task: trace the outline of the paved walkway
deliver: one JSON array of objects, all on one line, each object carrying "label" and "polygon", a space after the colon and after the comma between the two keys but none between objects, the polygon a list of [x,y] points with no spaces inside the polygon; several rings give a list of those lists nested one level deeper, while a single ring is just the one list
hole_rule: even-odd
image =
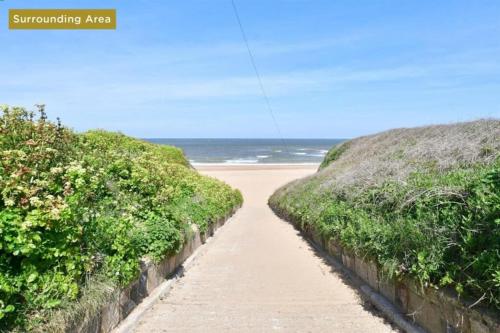
[{"label": "paved walkway", "polygon": [[136,328],[136,332],[264,332],[270,331],[295,332],[392,332],[393,328],[358,297],[357,292],[347,285],[339,275],[317,255],[292,226],[276,217],[267,205],[267,199],[277,187],[287,182],[314,172],[310,166],[290,169],[212,168],[201,169],[203,173],[219,178],[240,189],[245,197],[245,204],[228,223],[217,232],[215,238],[195,261],[184,277],[178,281],[165,299],[161,300],[148,311]]}]

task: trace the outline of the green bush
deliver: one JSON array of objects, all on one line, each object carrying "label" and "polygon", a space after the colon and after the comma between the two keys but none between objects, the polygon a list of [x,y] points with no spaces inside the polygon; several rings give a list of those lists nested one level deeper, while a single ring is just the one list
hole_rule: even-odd
[{"label": "green bush", "polygon": [[242,201],[241,194],[220,181],[202,176],[192,169],[180,150],[176,148],[151,144],[119,134],[97,131],[77,134],[59,124],[48,121],[42,107],[38,116],[21,108],[4,108],[0,120],[0,330],[8,329],[29,330],[47,320],[44,313],[79,300],[82,290],[94,275],[105,276],[110,282],[124,286],[137,276],[141,257],[148,257],[156,261],[179,250],[192,224],[198,224],[200,230],[206,230],[208,224],[224,216]]},{"label": "green bush", "polygon": [[326,167],[339,158],[342,154],[344,152],[349,148],[350,142],[348,141],[343,143],[342,143],[329,150],[322,162],[319,168],[322,169]]},{"label": "green bush", "polygon": [[[270,205],[277,213],[288,217],[303,226],[314,225],[326,238],[334,238],[347,248],[362,256],[368,256],[385,268],[386,272],[394,277],[410,276],[425,286],[437,288],[453,287],[459,295],[500,310],[500,157],[495,159],[464,164],[444,170],[437,170],[432,165],[421,167],[403,180],[387,177],[384,181],[374,184],[335,187],[334,177],[340,177],[336,171],[336,162],[332,162],[330,169],[321,171],[315,176],[289,184],[277,191],[270,199]],[[358,165],[350,161],[345,173],[349,175]],[[338,155],[341,147],[333,149],[332,155]]]}]

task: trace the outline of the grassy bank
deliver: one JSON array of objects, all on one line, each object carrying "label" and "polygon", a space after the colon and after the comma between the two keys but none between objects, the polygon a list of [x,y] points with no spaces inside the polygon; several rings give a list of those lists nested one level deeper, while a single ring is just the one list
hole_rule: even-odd
[{"label": "grassy bank", "polygon": [[500,304],[500,120],[483,120],[460,124],[393,130],[348,141],[332,149],[327,155],[318,172],[310,177],[290,183],[278,190],[270,199],[269,203],[273,209],[305,227],[312,224],[327,237],[335,238],[345,247],[374,260],[391,276],[410,276],[425,286],[440,288],[454,288],[461,296],[499,311]]},{"label": "grassy bank", "polygon": [[77,134],[61,125],[48,121],[42,109],[37,115],[20,108],[2,109],[0,124],[0,330],[44,330],[45,325],[60,325],[49,330],[61,329],[70,318],[99,307],[100,302],[115,286],[124,286],[138,275],[140,258],[147,257],[156,260],[178,251],[194,224],[202,231],[207,229],[208,224],[224,216],[242,201],[241,194],[220,181],[199,174],[191,168],[180,150],[176,148],[151,144],[119,134],[100,131]]}]

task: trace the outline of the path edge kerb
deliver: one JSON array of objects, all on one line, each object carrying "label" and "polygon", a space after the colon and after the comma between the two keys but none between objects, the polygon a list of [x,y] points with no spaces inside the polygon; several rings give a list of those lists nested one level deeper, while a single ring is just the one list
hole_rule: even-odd
[{"label": "path edge kerb", "polygon": [[181,250],[175,255],[166,257],[158,263],[154,263],[148,260],[141,260],[141,270],[138,278],[123,289],[117,290],[97,314],[78,323],[73,323],[68,332],[89,333],[129,332],[135,327],[143,313],[148,309],[161,297],[167,292],[175,281],[182,276],[198,253],[201,246],[208,242],[215,232],[227,222],[242,205],[238,205],[222,218],[209,224],[207,232],[202,233],[198,230],[197,225],[193,225],[192,232],[188,237]]},{"label": "path edge kerb", "polygon": [[408,278],[399,280],[386,278],[382,268],[366,258],[362,258],[341,246],[336,240],[323,238],[319,231],[312,225],[308,224],[306,228],[297,222],[284,211],[269,204],[269,206],[277,216],[293,225],[326,260],[348,278],[359,290],[362,296],[376,307],[390,321],[405,332],[418,333],[430,332],[435,333],[455,332],[472,333],[495,333],[500,332],[500,322],[485,311],[466,308],[459,299],[446,292],[429,288],[422,290],[415,282]]}]

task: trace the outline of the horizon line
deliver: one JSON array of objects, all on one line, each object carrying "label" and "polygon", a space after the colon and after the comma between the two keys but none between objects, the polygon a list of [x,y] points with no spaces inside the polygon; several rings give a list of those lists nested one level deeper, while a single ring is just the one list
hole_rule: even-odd
[{"label": "horizon line", "polygon": [[[244,137],[246,138],[240,137],[136,137],[138,138],[147,140],[164,139],[172,139],[176,140],[183,139],[211,140],[276,140],[278,141],[282,140],[281,138],[277,138],[255,137]],[[285,140],[349,140],[353,138],[305,138],[297,137],[295,138],[282,138]]]}]

